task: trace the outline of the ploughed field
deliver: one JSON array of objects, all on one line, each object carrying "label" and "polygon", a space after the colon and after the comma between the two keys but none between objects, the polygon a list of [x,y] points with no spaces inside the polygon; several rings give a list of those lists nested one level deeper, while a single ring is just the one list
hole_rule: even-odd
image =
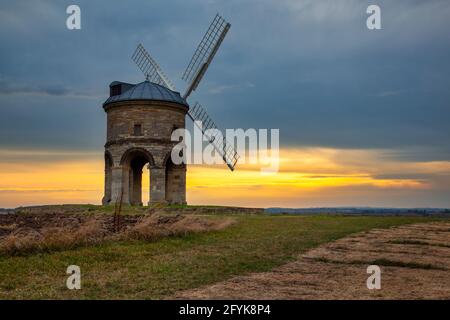
[{"label": "ploughed field", "polygon": [[[249,285],[248,278],[267,273],[268,277],[265,281],[273,281],[270,272],[281,268],[299,268],[295,265],[304,254],[309,255],[316,250],[323,250],[321,246],[352,234],[378,228],[383,233],[385,228],[436,221],[449,221],[422,217],[313,216],[268,215],[262,214],[236,214],[236,207],[229,215],[224,208],[205,207],[204,213],[197,207],[191,215],[182,210],[156,210],[124,208],[119,230],[115,229],[111,207],[91,206],[57,206],[30,210],[25,208],[16,214],[0,215],[0,299],[32,298],[79,299],[134,298],[155,299],[186,297],[235,297],[226,287],[227,281],[242,279],[243,288]],[[412,259],[405,268],[429,267],[430,271],[444,271],[444,267],[432,269],[433,262],[415,261],[414,244],[404,243],[394,237],[388,244],[405,251],[407,256]],[[69,265],[78,265],[81,270],[81,290],[69,290],[66,286],[66,270]],[[352,270],[356,264],[335,262],[335,256],[319,254],[316,263],[341,263],[335,268],[325,272],[330,278],[335,270]],[[317,295],[291,296],[291,298],[327,297],[324,287],[318,286]],[[250,298],[265,298],[268,291],[250,291]],[[225,284],[221,292],[208,293],[211,285],[221,284]],[[383,251],[385,244],[378,244],[372,249],[370,242],[363,242],[374,251]],[[352,252],[356,242],[349,241],[340,245]],[[281,292],[299,292],[294,280],[291,288],[283,288]],[[289,298],[288,293],[274,294],[273,298]],[[399,266],[383,266],[384,259],[378,261],[383,269]],[[365,279],[365,269],[357,277]],[[276,274],[273,274],[275,283],[279,283]],[[367,261],[360,261],[361,269]],[[371,257],[371,263],[377,258]]]}]

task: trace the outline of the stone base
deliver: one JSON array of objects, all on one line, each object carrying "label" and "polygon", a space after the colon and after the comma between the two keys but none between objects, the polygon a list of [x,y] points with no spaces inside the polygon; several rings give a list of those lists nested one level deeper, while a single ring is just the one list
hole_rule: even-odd
[{"label": "stone base", "polygon": [[151,201],[151,199],[148,203],[148,206],[163,205],[165,205],[170,204],[168,202],[164,200],[158,201]]}]

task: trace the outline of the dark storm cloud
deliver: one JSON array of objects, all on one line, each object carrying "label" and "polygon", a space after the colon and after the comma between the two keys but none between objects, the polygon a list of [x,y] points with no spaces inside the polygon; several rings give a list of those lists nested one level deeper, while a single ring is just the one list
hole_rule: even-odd
[{"label": "dark storm cloud", "polygon": [[16,1],[0,4],[0,76],[2,87],[0,91],[0,146],[35,146],[101,149],[104,138],[104,116],[101,105],[108,95],[108,84],[114,80],[138,82],[144,79],[129,58],[136,44],[142,42],[161,65],[179,90],[185,88],[179,77],[215,12],[221,12],[232,24],[232,28],[206,77],[193,98],[200,100],[222,127],[281,128],[281,146],[323,146],[351,148],[415,149],[421,160],[449,160],[450,156],[448,120],[450,116],[450,37],[449,30],[450,2],[437,0],[425,1],[375,1],[382,9],[382,31],[368,31],[365,25],[366,7],[374,1],[356,0],[318,0],[181,1],[76,1],[82,12],[82,31],[69,31],[65,27],[67,1]]},{"label": "dark storm cloud", "polygon": [[37,94],[55,96],[60,96],[69,95],[73,93],[67,88],[63,86],[59,85],[50,85],[46,84],[42,85],[19,84],[5,81],[0,79],[0,95],[13,94]]},{"label": "dark storm cloud", "polygon": [[20,94],[24,93],[35,94],[54,95],[57,96],[63,95],[67,95],[69,92],[66,88],[57,86],[48,86],[50,87],[45,86],[41,87],[23,86],[17,87],[11,86],[8,84],[3,86],[2,87],[0,82],[0,94]]}]

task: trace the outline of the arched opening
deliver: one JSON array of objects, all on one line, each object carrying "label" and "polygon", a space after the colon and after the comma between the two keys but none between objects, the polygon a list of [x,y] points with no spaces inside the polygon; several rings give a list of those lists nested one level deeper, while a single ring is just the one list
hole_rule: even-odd
[{"label": "arched opening", "polygon": [[142,202],[145,206],[146,205],[150,202],[150,169],[149,165],[145,165],[142,174],[142,193],[141,191],[142,197]]},{"label": "arched opening", "polygon": [[130,161],[129,174],[129,201],[131,205],[136,205],[140,206],[143,205],[142,196],[142,179],[144,167],[147,168],[145,165],[149,162],[147,159],[141,155],[137,155]]},{"label": "arched opening", "polygon": [[[150,177],[149,166],[154,164],[153,158],[149,152],[143,149],[129,149],[124,155],[121,162],[123,169],[124,177],[123,179],[124,187],[128,186],[128,190],[124,190],[124,198],[127,199],[129,204],[140,206],[146,203],[150,200],[150,191],[149,193]],[[145,178],[146,182],[143,182],[143,178]],[[143,190],[145,193],[143,196]]]},{"label": "arched opening", "polygon": [[107,151],[106,151],[104,156],[105,162],[105,171],[104,192],[104,197],[102,201],[102,205],[107,205],[111,203],[112,191],[112,174],[113,160],[111,154]]}]

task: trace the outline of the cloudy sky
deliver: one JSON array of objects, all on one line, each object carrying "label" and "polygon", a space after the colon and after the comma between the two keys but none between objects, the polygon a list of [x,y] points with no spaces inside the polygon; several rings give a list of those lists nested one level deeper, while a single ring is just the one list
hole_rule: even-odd
[{"label": "cloudy sky", "polygon": [[[224,167],[190,166],[188,173],[188,202],[193,203],[229,204],[251,206],[340,206],[344,205],[450,207],[450,21],[450,2],[446,0],[242,0],[116,1],[66,1],[18,0],[0,3],[0,207],[45,203],[89,202],[99,203],[102,195],[103,171],[102,159],[106,120],[101,106],[108,95],[108,84],[115,80],[138,83],[144,78],[130,58],[136,45],[141,41],[157,60],[178,90],[183,91],[185,86],[180,77],[199,41],[215,14],[219,11],[232,25],[219,53],[193,98],[206,106],[210,114],[222,128],[280,128],[281,165],[279,174],[268,177],[261,176],[258,169],[243,166],[232,174]],[[381,8],[383,30],[368,30],[366,26],[368,4],[378,4]],[[81,7],[82,30],[66,29],[66,7],[75,3]]]}]

